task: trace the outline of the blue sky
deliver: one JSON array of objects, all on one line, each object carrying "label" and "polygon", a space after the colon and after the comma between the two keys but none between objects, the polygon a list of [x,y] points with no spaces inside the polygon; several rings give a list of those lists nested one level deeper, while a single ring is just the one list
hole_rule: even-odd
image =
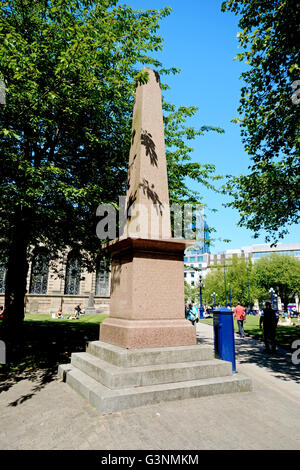
[{"label": "blue sky", "polygon": [[[233,60],[239,51],[237,38],[238,28],[238,18],[230,12],[221,13],[221,0],[128,0],[120,1],[138,9],[161,8],[167,6],[172,7],[172,14],[161,22],[160,34],[164,39],[164,49],[157,56],[165,67],[176,67],[181,69],[181,74],[169,77],[165,80],[172,88],[164,94],[167,100],[177,105],[196,105],[199,109],[197,115],[188,124],[197,127],[208,125],[220,127],[225,130],[225,134],[209,133],[197,139],[192,145],[195,149],[192,155],[194,161],[215,164],[217,174],[239,174],[247,172],[250,161],[242,145],[239,126],[230,121],[238,115],[237,111],[242,83],[239,77],[245,69],[245,65]],[[216,240],[211,251],[216,252],[264,242],[264,236],[254,240],[252,231],[236,226],[240,216],[237,211],[229,208],[224,208],[222,204],[230,200],[192,183],[193,189],[200,190],[208,207],[218,209],[217,213],[206,211],[207,223],[216,229]],[[300,231],[298,226],[291,226],[289,234],[280,243],[294,243],[300,241]],[[231,243],[225,243],[221,239],[230,239]]]}]

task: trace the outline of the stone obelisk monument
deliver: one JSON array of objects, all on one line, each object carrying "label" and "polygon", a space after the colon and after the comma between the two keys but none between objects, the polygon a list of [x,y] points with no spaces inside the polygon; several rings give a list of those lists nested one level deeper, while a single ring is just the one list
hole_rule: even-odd
[{"label": "stone obelisk monument", "polygon": [[137,85],[133,118],[131,147],[129,161],[126,207],[127,217],[123,236],[109,243],[108,248],[111,254],[111,289],[110,316],[101,324],[100,341],[129,349],[196,345],[195,327],[185,319],[184,308],[184,250],[195,241],[172,238],[171,233],[168,184],[160,82],[159,75],[151,69],[142,69],[149,74],[148,83]]},{"label": "stone obelisk monument", "polygon": [[127,197],[127,219],[123,236],[107,244],[112,257],[111,268],[111,292],[110,315],[100,326],[100,341],[90,341],[85,352],[72,353],[71,363],[58,366],[59,376],[98,410],[103,414],[144,405],[227,392],[247,391],[251,390],[251,381],[239,374],[232,376],[232,363],[213,358],[213,347],[196,344],[196,328],[184,317],[184,265],[183,260],[185,247],[195,242],[182,239],[173,239],[171,235],[167,173],[159,77],[150,69],[146,69],[150,81],[137,87],[132,130],[132,142],[130,154]]}]

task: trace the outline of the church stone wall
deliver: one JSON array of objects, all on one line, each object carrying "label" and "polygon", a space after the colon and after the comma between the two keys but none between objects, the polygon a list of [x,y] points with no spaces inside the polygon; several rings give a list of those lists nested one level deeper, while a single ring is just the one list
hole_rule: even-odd
[{"label": "church stone wall", "polygon": [[[87,307],[90,292],[95,294],[96,290],[96,272],[90,273],[83,270],[81,276],[80,286],[78,295],[65,295],[65,276],[58,277],[56,272],[50,266],[49,270],[47,290],[46,294],[30,294],[31,265],[30,263],[27,279],[27,292],[25,296],[25,313],[40,314],[46,314],[57,313],[58,309],[62,306],[63,314],[70,315],[74,313],[74,307],[80,302],[83,309]],[[109,314],[110,297],[95,296],[94,300],[97,313]],[[66,263],[66,259],[60,266],[56,266],[61,273],[65,273]],[[4,294],[0,294],[0,306],[4,306]]]}]

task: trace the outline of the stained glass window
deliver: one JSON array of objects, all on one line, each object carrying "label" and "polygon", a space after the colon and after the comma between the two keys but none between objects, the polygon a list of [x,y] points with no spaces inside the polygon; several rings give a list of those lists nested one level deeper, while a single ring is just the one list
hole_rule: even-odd
[{"label": "stained glass window", "polygon": [[5,285],[6,269],[3,267],[5,266],[0,265],[0,294],[4,294],[5,292]]},{"label": "stained glass window", "polygon": [[71,252],[68,257],[66,268],[65,287],[65,295],[79,295],[80,293],[81,266],[80,258]]},{"label": "stained glass window", "polygon": [[31,272],[30,287],[30,291],[29,289],[30,294],[47,294],[48,283],[49,263],[49,254],[45,251],[40,251],[36,253],[32,262]]},{"label": "stained glass window", "polygon": [[98,268],[96,274],[96,284],[95,295],[98,296],[105,297],[109,297],[110,293],[109,282],[109,277],[110,273],[109,272],[106,268],[107,264],[107,262],[103,260],[101,260],[98,265]]}]

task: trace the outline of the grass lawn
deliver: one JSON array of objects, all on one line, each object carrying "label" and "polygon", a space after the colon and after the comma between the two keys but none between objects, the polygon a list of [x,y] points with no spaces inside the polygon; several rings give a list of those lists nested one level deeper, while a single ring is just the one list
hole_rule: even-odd
[{"label": "grass lawn", "polygon": [[33,314],[26,314],[24,323],[21,329],[9,335],[4,331],[0,321],[0,339],[4,340],[6,345],[6,365],[0,365],[0,382],[4,374],[15,372],[16,373],[38,369],[47,369],[49,374],[57,372],[57,365],[70,362],[71,353],[85,351],[86,341],[91,341],[99,339],[99,325],[108,315],[82,315],[78,320],[56,319],[52,319],[51,315]]},{"label": "grass lawn", "polygon": [[[294,340],[300,339],[300,328],[293,326],[277,326],[276,337],[277,344],[289,350]],[[260,316],[258,315],[254,316],[249,314],[246,319],[246,324],[244,321],[244,326],[245,334],[252,337],[263,341],[263,336],[262,329],[259,328],[259,324]],[[200,320],[201,322],[213,325],[213,319],[208,319],[206,320]],[[235,331],[238,332],[238,327],[235,319],[234,324]],[[297,321],[297,319],[292,319],[294,325]]]},{"label": "grass lawn", "polygon": [[83,324],[91,323],[95,323],[98,325],[108,316],[106,315],[97,314],[95,315],[80,315],[79,320],[68,320],[66,315],[64,319],[52,318],[51,314],[26,314],[25,317],[25,322],[30,321],[46,321],[48,322],[62,324],[60,323],[70,324],[71,322]]}]

